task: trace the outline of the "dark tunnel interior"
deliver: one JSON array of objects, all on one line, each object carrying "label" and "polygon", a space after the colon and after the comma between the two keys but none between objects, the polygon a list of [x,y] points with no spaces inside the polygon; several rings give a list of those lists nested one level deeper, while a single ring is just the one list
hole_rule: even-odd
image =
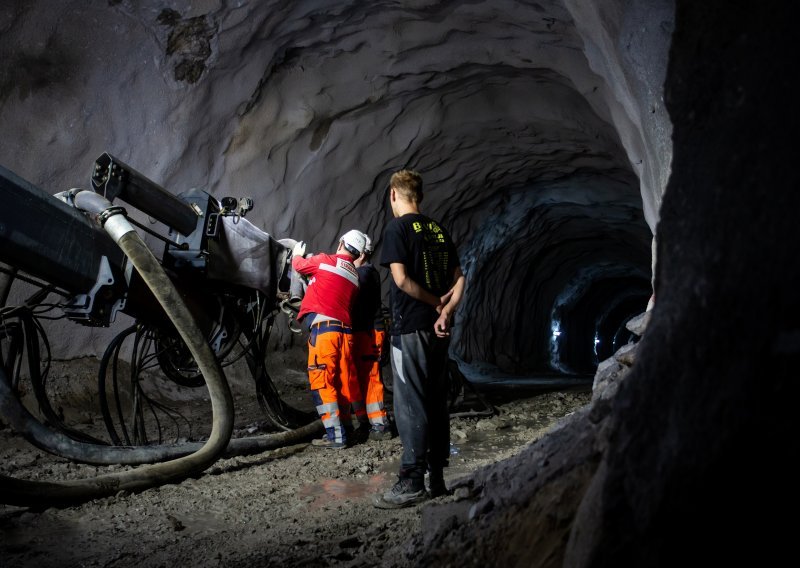
[{"label": "dark tunnel interior", "polygon": [[586,172],[579,177],[542,183],[524,190],[512,192],[474,232],[467,251],[470,294],[465,300],[463,328],[459,337],[460,355],[465,361],[478,360],[516,374],[593,374],[598,364],[629,340],[624,325],[628,319],[645,311],[650,295],[650,234],[644,219],[633,177],[628,171],[609,178],[608,174]]}]

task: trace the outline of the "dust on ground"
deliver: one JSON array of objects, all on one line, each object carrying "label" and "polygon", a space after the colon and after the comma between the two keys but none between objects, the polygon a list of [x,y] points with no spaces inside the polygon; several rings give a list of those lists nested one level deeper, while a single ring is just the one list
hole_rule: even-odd
[{"label": "dust on ground", "polygon": [[[444,478],[451,494],[405,509],[383,511],[372,506],[372,495],[390,488],[396,479],[402,447],[398,438],[360,443],[340,451],[301,443],[253,455],[222,459],[194,478],[132,494],[125,492],[72,507],[37,510],[0,504],[0,564],[5,567],[102,566],[106,567],[195,566],[379,566],[385,557],[395,563],[402,557],[404,544],[419,530],[421,517],[429,504],[461,499],[471,472],[514,455],[540,437],[560,419],[590,402],[589,387],[565,392],[524,391],[464,391],[463,408],[456,408],[451,423],[451,461]],[[80,464],[39,451],[6,426],[0,424],[0,474],[40,481],[88,478],[120,468]],[[297,407],[311,403],[301,364],[289,355],[272,361],[273,378],[283,398]],[[266,422],[248,388],[234,387],[237,437],[264,430]],[[84,371],[69,370],[66,365],[58,371],[74,384],[73,393],[87,392]],[[81,418],[86,427],[100,426],[85,406],[65,409],[65,418]],[[478,416],[486,409],[485,402],[496,411],[492,416]],[[87,397],[73,396],[83,406]]]}]

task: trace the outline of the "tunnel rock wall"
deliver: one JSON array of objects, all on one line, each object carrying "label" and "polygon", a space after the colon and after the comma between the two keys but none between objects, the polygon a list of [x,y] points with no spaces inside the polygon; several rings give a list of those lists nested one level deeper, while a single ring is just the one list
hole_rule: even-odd
[{"label": "tunnel rock wall", "polygon": [[[68,0],[61,2],[6,2],[0,9],[0,52],[8,63],[0,79],[0,127],[6,135],[0,144],[0,164],[51,193],[88,184],[91,165],[107,150],[175,194],[197,187],[217,196],[251,196],[256,204],[248,219],[275,237],[307,240],[311,252],[332,250],[339,235],[355,226],[375,237],[380,255],[380,233],[390,216],[385,189],[392,170],[406,166],[421,170],[427,183],[423,212],[442,221],[455,236],[469,274],[468,298],[460,312],[456,347],[466,359],[487,359],[515,370],[543,367],[552,302],[591,258],[624,262],[635,273],[647,272],[650,258],[641,259],[641,242],[653,226],[670,161],[669,122],[661,107],[661,85],[671,27],[671,1],[608,2],[594,8],[572,1],[396,2],[264,2],[239,4],[156,0],[88,3]],[[60,356],[102,352],[107,335],[103,329],[75,335],[56,326],[53,345]],[[496,272],[508,275],[507,290],[524,297],[525,313],[509,325],[507,308],[492,299]],[[497,255],[492,226],[507,226],[503,252]],[[631,228],[621,228],[617,212],[630,209]],[[558,262],[561,269],[542,267],[539,259]],[[572,206],[573,193],[580,193],[583,207]],[[614,243],[606,253],[591,242]],[[539,228],[526,225],[533,219],[548,219]],[[539,272],[549,270],[553,277],[539,280]],[[518,329],[510,342],[505,329]]]},{"label": "tunnel rock wall", "polygon": [[653,233],[659,217],[659,209],[671,170],[672,148],[672,126],[663,96],[667,56],[674,25],[674,2],[670,0],[633,1],[625,0],[597,3],[578,0],[565,0],[566,4],[582,37],[586,56],[592,70],[605,79],[611,95],[608,102],[616,129],[627,152],[630,162],[640,181],[645,217]]}]

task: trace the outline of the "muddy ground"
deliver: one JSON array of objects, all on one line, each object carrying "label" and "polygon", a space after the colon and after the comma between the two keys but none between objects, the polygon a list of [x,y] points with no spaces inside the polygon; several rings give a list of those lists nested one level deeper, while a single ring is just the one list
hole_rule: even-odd
[{"label": "muddy ground", "polygon": [[[469,475],[482,467],[515,455],[576,409],[590,403],[590,386],[564,392],[523,389],[465,390],[451,422],[451,463],[444,476],[451,494],[405,509],[386,511],[372,506],[372,495],[389,488],[395,480],[402,448],[400,440],[367,441],[339,451],[316,447],[306,442],[254,455],[222,459],[194,478],[132,494],[124,492],[72,507],[36,509],[0,504],[0,567],[122,566],[360,566],[402,565],[404,547],[420,527],[421,517],[435,504],[469,498]],[[51,480],[87,478],[121,467],[82,465],[39,451],[4,424],[0,426],[0,473],[22,479]],[[98,436],[104,432],[102,420],[97,418],[94,360],[54,364],[49,388],[61,389],[58,406],[66,422]],[[311,409],[300,350],[272,355],[269,368],[283,398],[299,410]],[[236,408],[235,437],[269,433],[272,424],[263,416],[247,383],[232,381]],[[193,424],[201,423],[209,408],[201,396],[161,383],[169,398],[180,401]],[[203,437],[202,424],[189,437]],[[490,416],[480,416],[489,408],[495,412]]]}]

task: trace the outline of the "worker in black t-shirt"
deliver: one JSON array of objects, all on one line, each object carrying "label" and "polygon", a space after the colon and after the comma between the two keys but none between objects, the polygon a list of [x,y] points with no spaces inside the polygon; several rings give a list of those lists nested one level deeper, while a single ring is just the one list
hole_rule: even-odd
[{"label": "worker in black t-shirt", "polygon": [[[465,282],[455,246],[447,231],[435,221],[421,214],[419,208],[423,196],[421,175],[413,170],[401,170],[391,175],[389,195],[394,218],[386,226],[383,236],[381,265],[390,269],[391,331],[391,360],[392,364],[394,417],[403,448],[398,482],[387,492],[376,495],[375,505],[380,508],[405,507],[447,492],[442,472],[449,460],[449,424],[447,368],[450,327],[453,314],[464,293]],[[426,471],[429,475],[429,495],[425,489],[424,480]]]}]

